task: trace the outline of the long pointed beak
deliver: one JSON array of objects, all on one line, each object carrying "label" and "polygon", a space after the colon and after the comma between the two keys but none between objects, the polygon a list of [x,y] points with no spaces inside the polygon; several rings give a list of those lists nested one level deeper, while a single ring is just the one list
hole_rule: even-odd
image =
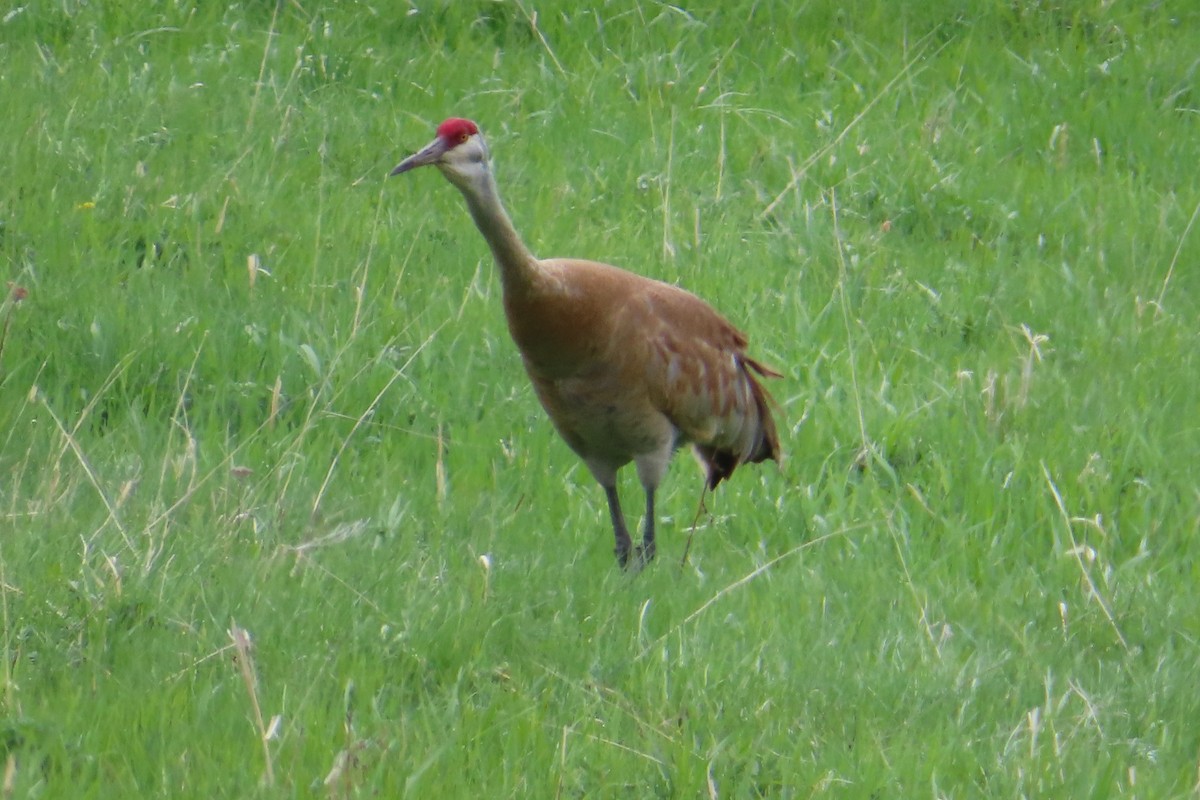
[{"label": "long pointed beak", "polygon": [[440,137],[435,139],[423,149],[405,159],[389,173],[389,177],[398,175],[420,166],[436,163],[447,150],[444,142]]}]

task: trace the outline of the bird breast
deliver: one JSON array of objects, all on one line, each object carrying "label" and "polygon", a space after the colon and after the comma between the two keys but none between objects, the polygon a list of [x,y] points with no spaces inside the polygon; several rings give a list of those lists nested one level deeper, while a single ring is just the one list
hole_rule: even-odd
[{"label": "bird breast", "polygon": [[518,290],[505,290],[504,303],[509,330],[531,372],[553,379],[577,378],[611,370],[614,360],[613,349],[631,332],[625,319],[633,298],[631,288],[619,279],[624,275],[635,276],[595,262],[560,260],[540,261],[536,277]]}]

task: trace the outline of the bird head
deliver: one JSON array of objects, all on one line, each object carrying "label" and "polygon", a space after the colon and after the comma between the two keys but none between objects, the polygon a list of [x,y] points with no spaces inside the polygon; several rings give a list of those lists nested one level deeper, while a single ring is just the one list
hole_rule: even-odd
[{"label": "bird head", "polygon": [[423,149],[405,159],[391,171],[390,176],[398,175],[418,167],[432,164],[438,167],[445,177],[461,189],[472,184],[476,185],[487,178],[489,153],[487,146],[476,124],[470,120],[461,118],[450,118],[438,125],[436,138]]}]

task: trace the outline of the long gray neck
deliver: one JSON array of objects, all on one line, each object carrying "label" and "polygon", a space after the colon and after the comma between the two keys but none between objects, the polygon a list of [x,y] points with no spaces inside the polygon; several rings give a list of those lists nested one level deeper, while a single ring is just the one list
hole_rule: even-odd
[{"label": "long gray neck", "polygon": [[489,245],[499,269],[505,292],[520,291],[531,286],[539,271],[537,260],[524,244],[515,229],[499,198],[494,180],[489,169],[481,179],[467,186],[460,186],[475,224]]}]

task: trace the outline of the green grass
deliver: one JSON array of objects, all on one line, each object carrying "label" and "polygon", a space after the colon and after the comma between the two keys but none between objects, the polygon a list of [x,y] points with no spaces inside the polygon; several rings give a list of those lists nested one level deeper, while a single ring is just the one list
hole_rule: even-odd
[{"label": "green grass", "polygon": [[[24,3],[0,21],[0,272],[29,295],[0,307],[0,612],[0,793],[4,797],[1187,797],[1200,781],[1200,470],[1200,304],[1198,12],[1189,2],[938,2],[602,4],[595,10],[511,2],[420,3],[416,6],[300,3]],[[787,374],[775,383],[786,464],[742,471],[713,497],[685,569],[678,563],[701,478],[680,456],[662,493],[660,561],[636,577],[616,570],[602,493],[543,418],[503,325],[497,276],[456,192],[431,170],[386,182],[387,171],[453,113],[481,121],[509,209],[535,253],[603,259],[695,290],[751,334],[754,353]],[[626,506],[641,506],[630,474]]]}]

